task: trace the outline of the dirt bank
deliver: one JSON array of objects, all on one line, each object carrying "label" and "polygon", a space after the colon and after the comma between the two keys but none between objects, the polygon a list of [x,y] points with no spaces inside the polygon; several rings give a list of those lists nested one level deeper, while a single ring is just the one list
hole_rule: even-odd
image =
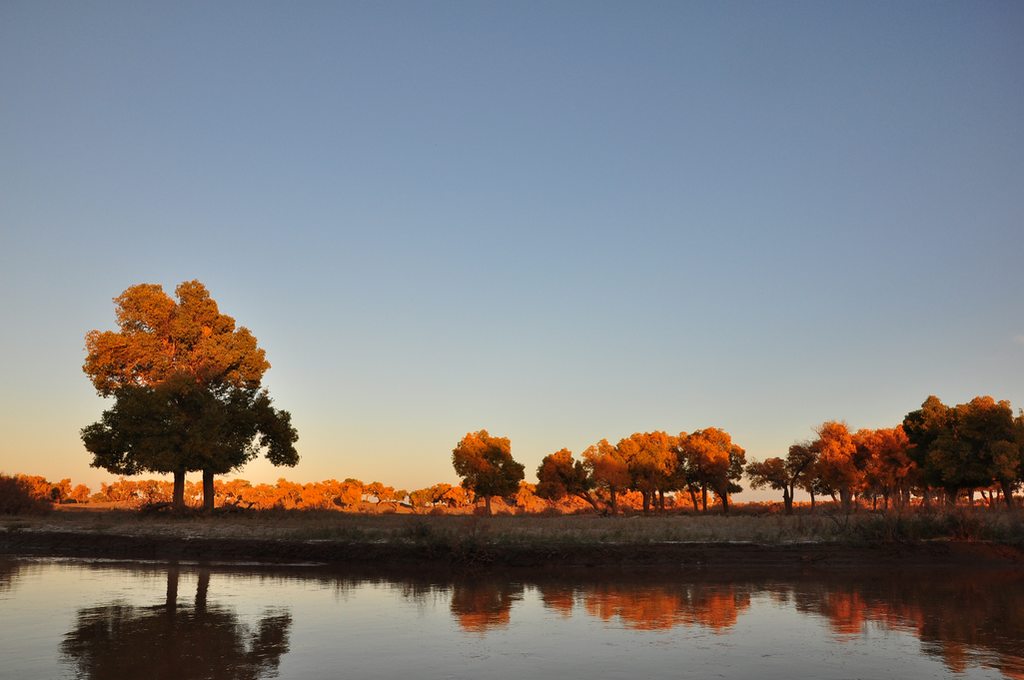
[{"label": "dirt bank", "polygon": [[0,531],[0,554],[121,559],[224,561],[255,561],[269,563],[315,562],[336,565],[461,565],[515,567],[587,567],[645,565],[657,566],[760,567],[806,567],[851,568],[889,564],[898,565],[1024,567],[1024,550],[1018,547],[979,542],[940,541],[854,545],[831,542],[769,544],[746,542],[676,542],[545,545],[490,543],[472,538],[461,541],[420,541],[405,539],[366,541],[319,539],[265,539],[171,535],[138,533],[131,535],[93,531],[61,531],[15,527]]}]

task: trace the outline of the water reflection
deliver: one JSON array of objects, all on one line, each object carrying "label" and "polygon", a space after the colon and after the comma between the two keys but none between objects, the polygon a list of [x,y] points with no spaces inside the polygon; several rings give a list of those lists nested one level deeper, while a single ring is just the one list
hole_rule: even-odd
[{"label": "water reflection", "polygon": [[[462,631],[481,634],[514,626],[516,605],[533,590],[546,610],[559,620],[586,617],[635,631],[663,631],[679,628],[697,628],[727,636],[758,599],[763,605],[794,610],[823,621],[838,645],[860,640],[874,628],[912,634],[922,642],[922,653],[941,660],[948,669],[959,674],[974,664],[996,668],[1008,677],[1024,678],[1024,572],[941,570],[882,571],[869,569],[856,572],[819,572],[780,575],[745,572],[694,573],[653,576],[645,574],[595,578],[593,573],[562,578],[540,575],[508,577],[431,579],[418,575],[392,576],[388,583],[404,597],[423,601],[427,593],[448,597],[451,615]],[[346,589],[358,589],[364,578],[341,578]]]},{"label": "water reflection", "polygon": [[665,630],[680,626],[701,626],[717,632],[725,631],[736,623],[741,612],[750,607],[750,589],[742,585],[704,584],[690,583],[666,585],[652,585],[609,582],[578,588],[569,587],[559,584],[540,584],[539,589],[543,604],[565,618],[570,617],[579,602],[588,615],[607,621],[617,619],[627,628],[637,630]]},{"label": "water reflection", "polygon": [[750,606],[749,587],[718,584],[690,584],[666,587],[618,588],[612,583],[583,592],[584,605],[587,613],[606,621],[616,617],[621,620],[625,627],[638,630],[660,630],[673,628],[677,626],[700,626],[719,632],[724,631],[735,624],[741,612]]},{"label": "water reflection", "polygon": [[784,590],[798,610],[824,617],[838,640],[861,635],[870,624],[911,633],[923,642],[922,648],[927,654],[939,657],[950,670],[960,673],[973,663],[994,666],[1010,677],[1024,678],[1024,583],[1024,575],[1020,571],[1011,573],[945,573],[938,577],[926,572],[891,575],[886,578],[859,578],[840,582],[820,581],[790,586]]},{"label": "water reflection", "polygon": [[524,588],[522,584],[501,580],[474,580],[454,582],[451,587],[451,611],[461,628],[465,631],[479,633],[508,625],[513,602],[521,600]]},{"label": "water reflection", "polygon": [[[477,634],[510,626],[515,603],[523,598],[524,589],[536,589],[544,608],[560,619],[587,616],[642,632],[695,626],[717,634],[728,634],[757,598],[822,619],[838,644],[855,641],[868,632],[870,626],[913,634],[922,642],[922,652],[940,659],[951,672],[964,672],[971,664],[995,667],[1009,677],[1024,679],[1024,573],[968,572],[960,571],[821,573],[782,580],[760,575],[700,574],[666,583],[647,577],[622,577],[585,582],[540,577],[525,585],[505,579],[475,579],[434,585],[441,592],[450,592],[450,611],[461,629]],[[429,588],[405,580],[399,587],[402,592],[423,594]]]},{"label": "water reflection", "polygon": [[[349,662],[359,677],[399,677],[419,668],[428,676],[446,676],[452,659],[459,658],[461,678],[499,667],[471,666],[478,659],[497,658],[525,677],[539,670],[530,659],[562,662],[555,640],[572,639],[584,660],[559,667],[573,677],[597,677],[620,657],[644,656],[647,674],[658,674],[676,662],[727,655],[733,665],[723,674],[742,677],[759,669],[766,651],[777,651],[787,660],[773,672],[802,670],[809,677],[847,677],[850,671],[833,660],[843,657],[872,665],[862,675],[884,675],[894,661],[924,665],[901,670],[901,677],[933,676],[940,661],[950,674],[995,669],[1007,677],[1024,679],[1024,572],[929,570],[781,573],[700,570],[661,572],[596,571],[451,574],[447,572],[333,572],[322,569],[253,569],[128,565],[0,561],[0,593],[9,627],[0,626],[0,657],[22,653],[18,641],[4,647],[4,636],[24,631],[10,622],[40,616],[59,599],[47,599],[46,590],[83,582],[98,591],[93,600],[71,601],[71,612],[44,645],[63,667],[81,678],[223,678],[308,677]],[[26,653],[23,677],[57,677],[56,672],[35,672]],[[268,602],[286,602],[288,608],[264,609]],[[716,637],[714,650],[708,650],[707,635]],[[779,636],[780,626],[796,632]],[[292,646],[306,651],[289,655]]]},{"label": "water reflection", "polygon": [[838,643],[853,641],[867,632],[870,624],[896,631],[909,632],[921,640],[924,653],[940,658],[949,670],[960,673],[973,663],[996,667],[1008,676],[1024,679],[1024,573],[1008,573],[948,571],[935,572],[905,573],[818,574],[788,581],[774,581],[766,577],[748,576],[746,582],[735,582],[736,576],[702,576],[685,584],[659,585],[619,580],[579,586],[542,582],[537,585],[544,605],[566,619],[581,610],[604,621],[617,619],[624,627],[637,630],[663,630],[681,626],[699,626],[720,634],[729,631],[756,597],[764,597],[780,605],[792,604],[798,611],[824,619]]},{"label": "water reflection", "polygon": [[20,563],[13,561],[0,558],[0,594],[4,594],[13,588],[18,576],[21,567]]},{"label": "water reflection", "polygon": [[80,609],[77,614],[77,625],[65,637],[60,651],[76,667],[76,676],[96,680],[120,680],[146,677],[182,680],[205,678],[253,680],[275,674],[281,658],[288,650],[288,634],[292,619],[288,613],[272,613],[262,617],[254,628],[241,624],[233,609],[208,602],[210,570],[199,570],[194,601],[184,606],[178,602],[179,569],[171,566],[167,572],[166,595],[163,602],[149,606],[135,606],[123,601]]}]

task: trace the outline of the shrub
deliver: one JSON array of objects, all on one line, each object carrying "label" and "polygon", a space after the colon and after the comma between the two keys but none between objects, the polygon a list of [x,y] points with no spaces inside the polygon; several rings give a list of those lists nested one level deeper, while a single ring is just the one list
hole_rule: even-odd
[{"label": "shrub", "polygon": [[12,515],[27,514],[43,514],[51,510],[51,503],[34,495],[31,486],[21,478],[0,475],[0,514]]}]

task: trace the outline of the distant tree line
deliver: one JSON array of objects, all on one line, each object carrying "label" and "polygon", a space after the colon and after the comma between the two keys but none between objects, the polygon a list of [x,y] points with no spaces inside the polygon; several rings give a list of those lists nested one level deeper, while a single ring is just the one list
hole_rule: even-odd
[{"label": "distant tree line", "polygon": [[[620,496],[625,492],[640,494],[642,512],[666,510],[666,499],[677,508],[683,498],[689,499],[694,511],[707,512],[709,491],[724,511],[728,513],[730,495],[743,490],[739,483],[745,472],[753,488],[768,487],[783,492],[784,512],[792,514],[797,489],[808,493],[812,510],[818,498],[826,495],[848,512],[866,501],[873,508],[906,508],[916,496],[927,507],[940,498],[950,506],[962,499],[973,505],[975,492],[991,503],[999,500],[1012,508],[1014,492],[1024,483],[1024,413],[1015,416],[1009,403],[986,396],[949,407],[933,395],[894,428],[850,430],[844,421],[827,421],[816,429],[817,438],[792,444],[786,456],[746,463],[744,450],[733,442],[728,432],[714,427],[676,435],[660,431],[633,434],[614,445],[604,439],[587,448],[577,460],[567,448],[545,456],[537,470],[536,496],[554,502],[577,497],[599,513],[618,513]],[[522,467],[511,458],[509,440],[480,432],[467,434],[453,452],[453,462],[467,489],[483,496],[506,495],[522,480]]]},{"label": "distant tree line", "polygon": [[570,495],[584,499],[594,510],[613,514],[619,512],[619,499],[624,492],[632,491],[640,495],[642,511],[647,514],[653,507],[660,511],[666,510],[666,500],[677,494],[688,497],[694,510],[707,511],[709,491],[719,501],[724,512],[728,512],[730,496],[743,490],[739,484],[745,464],[745,450],[732,442],[729,432],[716,428],[707,428],[688,434],[684,432],[674,436],[662,431],[632,434],[612,446],[605,438],[584,450],[580,459],[574,459],[571,451],[563,449],[544,457],[537,471],[537,495],[556,502]]},{"label": "distant tree line", "polygon": [[786,512],[791,512],[795,489],[801,489],[810,494],[812,506],[819,495],[837,496],[843,508],[850,510],[858,498],[869,501],[874,508],[881,498],[884,507],[905,508],[916,495],[926,507],[940,499],[949,506],[963,500],[972,505],[976,492],[989,502],[1000,500],[1008,507],[1013,507],[1013,494],[1024,481],[1024,414],[1014,416],[1010,403],[983,396],[955,406],[948,406],[932,395],[918,409],[907,414],[901,424],[893,428],[850,432],[845,422],[829,421],[818,427],[816,440],[792,444],[785,458],[775,457],[748,465],[746,471],[754,488],[767,487],[782,491]]},{"label": "distant tree line", "polygon": [[[816,428],[817,438],[792,444],[785,456],[747,463],[744,452],[724,429],[710,428],[674,435],[659,431],[633,434],[612,445],[606,438],[585,449],[578,459],[566,448],[545,456],[537,469],[537,484],[524,482],[524,466],[513,459],[510,440],[482,430],[466,434],[452,451],[452,465],[462,479],[461,485],[442,483],[409,491],[376,481],[367,483],[352,478],[299,484],[281,478],[276,484],[253,484],[244,480],[216,481],[211,494],[205,483],[182,485],[182,502],[257,509],[330,509],[354,512],[467,512],[483,501],[482,513],[490,514],[496,498],[503,511],[538,513],[595,511],[606,515],[634,509],[644,512],[689,509],[704,513],[716,502],[726,513],[745,473],[752,487],[781,490],[784,512],[792,514],[797,490],[809,494],[811,511],[823,496],[849,511],[862,507],[902,510],[911,505],[974,503],[976,493],[990,506],[1000,502],[1012,508],[1015,494],[1024,481],[1024,414],[1014,415],[1009,402],[979,396],[964,404],[948,406],[932,395],[896,427],[851,431],[843,421],[828,421]],[[3,477],[0,496],[14,498],[12,492],[49,502],[110,502],[137,505],[167,503],[178,494],[174,481],[121,479],[104,485],[95,493],[66,479],[53,483],[40,476]]]},{"label": "distant tree line", "polygon": [[[698,513],[717,503],[726,514],[745,473],[752,487],[781,490],[784,510],[792,514],[797,490],[809,493],[811,508],[825,495],[848,512],[864,504],[902,509],[919,497],[922,504],[972,502],[975,494],[1013,506],[1013,494],[1024,479],[1024,423],[1007,402],[979,396],[967,403],[948,407],[933,395],[894,428],[850,430],[843,421],[827,421],[816,429],[816,439],[794,443],[785,455],[747,463],[745,452],[724,429],[710,427],[689,433],[637,432],[613,444],[604,438],[583,451],[578,459],[565,447],[542,458],[535,486],[524,481],[524,466],[512,457],[510,440],[482,430],[465,434],[452,451],[452,463],[462,485],[439,484],[410,492],[381,484],[330,480],[300,486],[282,479],[275,485],[216,484],[215,476],[237,470],[262,452],[275,465],[297,464],[296,435],[289,412],[276,409],[259,382],[270,365],[252,333],[222,313],[200,281],[179,284],[172,299],[156,284],[133,285],[114,300],[118,330],[87,333],[85,371],[99,394],[115,400],[98,421],[82,429],[82,439],[96,466],[122,476],[164,472],[173,476],[169,503],[179,509],[186,505],[186,472],[202,472],[201,500],[205,510],[224,502],[251,507],[355,508],[371,502],[377,508],[457,509],[483,501],[483,512],[491,515],[493,499],[523,509],[586,507],[608,515],[636,505],[645,513],[690,505]],[[107,497],[126,494],[135,500],[163,497],[163,488],[153,483],[122,492],[125,480],[100,491]],[[52,501],[83,495],[62,487]]]}]

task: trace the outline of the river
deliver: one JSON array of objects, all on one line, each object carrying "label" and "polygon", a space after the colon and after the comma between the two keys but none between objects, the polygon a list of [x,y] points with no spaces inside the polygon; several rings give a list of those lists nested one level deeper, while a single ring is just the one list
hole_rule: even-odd
[{"label": "river", "polygon": [[469,569],[459,573],[348,573],[309,566],[211,565],[2,558],[0,567],[0,678],[24,680],[66,678],[104,679],[411,678],[505,679],[510,678],[807,678],[1024,678],[1024,575],[1020,571],[909,569],[784,573],[720,570],[636,571],[594,568],[571,572],[500,573]]}]

